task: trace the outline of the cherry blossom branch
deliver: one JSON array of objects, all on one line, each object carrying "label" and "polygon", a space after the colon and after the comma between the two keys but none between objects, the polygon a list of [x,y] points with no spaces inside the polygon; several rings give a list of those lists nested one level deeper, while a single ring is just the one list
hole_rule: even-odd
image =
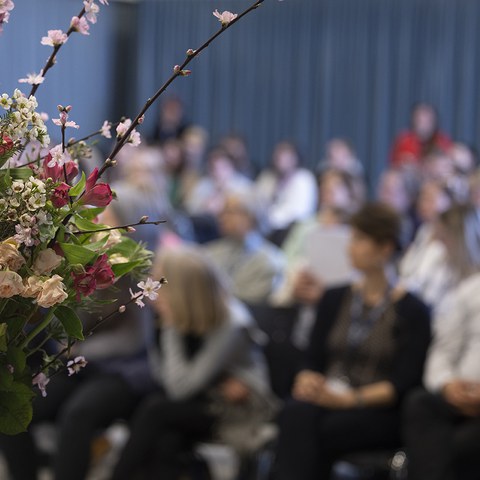
[{"label": "cherry blossom branch", "polygon": [[139,222],[120,226],[102,228],[102,229],[79,231],[69,232],[69,234],[76,235],[89,234],[124,229],[131,232],[136,230],[133,228],[140,225],[158,225],[167,222],[164,220],[151,221],[143,220],[145,221],[140,220]]},{"label": "cherry blossom branch", "polygon": [[[53,47],[53,51],[47,61],[44,67],[41,71],[40,76],[44,78],[47,72],[55,65],[56,61],[56,56],[61,47],[66,43],[64,42]],[[33,85],[30,92],[30,96],[35,95],[37,90],[40,85],[40,83]],[[76,30],[72,24],[69,29],[66,33],[67,38]],[[85,12],[85,7],[83,7],[81,11],[77,17],[80,19],[84,16]]]},{"label": "cherry blossom branch", "polygon": [[265,0],[256,0],[253,4],[241,13],[231,18],[226,22],[222,20],[222,25],[221,29],[209,38],[205,43],[195,50],[191,49],[187,50],[187,56],[181,65],[175,65],[173,74],[170,77],[145,104],[124,134],[118,138],[116,143],[110,154],[104,164],[99,171],[99,178],[109,168],[115,165],[114,159],[128,140],[132,132],[142,121],[146,112],[175,79],[180,76],[186,76],[190,74],[190,70],[185,70],[185,67],[197,56],[204,50],[218,37],[239,20],[260,6]]}]

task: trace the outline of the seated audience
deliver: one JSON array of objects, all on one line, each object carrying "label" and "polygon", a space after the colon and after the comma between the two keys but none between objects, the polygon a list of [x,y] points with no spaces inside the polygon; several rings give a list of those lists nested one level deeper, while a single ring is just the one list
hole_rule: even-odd
[{"label": "seated audience", "polygon": [[216,269],[197,251],[181,248],[177,250],[166,250],[158,256],[154,270],[154,277],[165,276],[169,283],[160,292],[154,305],[159,315],[160,346],[151,352],[151,368],[159,386],[159,391],[147,397],[137,410],[131,425],[131,434],[114,470],[112,479],[121,480],[162,478],[176,480],[186,472],[193,447],[197,441],[217,440],[227,443],[241,453],[256,448],[261,440],[258,429],[274,412],[277,402],[270,389],[266,366],[258,341],[258,331],[247,309],[226,290]]},{"label": "seated audience", "polygon": [[283,252],[276,246],[261,235],[259,208],[252,196],[233,194],[226,197],[224,206],[218,217],[218,221],[221,238],[207,243],[203,246],[202,250],[221,271],[230,279],[233,292],[236,297],[250,305],[262,303],[266,303],[269,297],[282,279],[285,263]]},{"label": "seated audience", "polygon": [[293,143],[287,141],[283,141],[276,144],[274,148],[270,167],[260,173],[255,182],[256,193],[260,203],[266,206],[266,215],[269,229],[271,230],[270,237],[275,244],[280,245],[293,222],[304,220],[314,213],[317,205],[317,187],[313,173],[302,167],[299,151]]},{"label": "seated audience", "polygon": [[436,223],[436,235],[445,244],[448,258],[457,275],[457,283],[444,298],[436,310],[433,326],[434,336],[427,358],[424,379],[425,388],[412,393],[406,402],[404,431],[408,458],[408,478],[412,480],[475,480],[480,478],[480,467],[478,461],[480,453],[480,281],[480,220],[478,211],[469,206],[455,206],[440,215]]},{"label": "seated audience", "polygon": [[412,294],[396,288],[387,272],[398,244],[400,229],[400,221],[397,214],[389,207],[376,203],[364,205],[351,219],[352,232],[349,253],[352,264],[362,275],[362,279],[355,283],[326,291],[317,307],[317,318],[305,359],[304,368],[297,374],[292,393],[293,399],[281,412],[279,422],[280,430],[273,475],[274,480],[291,480],[296,478],[304,480],[328,479],[333,462],[339,455],[360,450],[381,449],[400,446],[400,407],[406,393],[420,384],[425,356],[430,338],[429,313],[425,305]]}]

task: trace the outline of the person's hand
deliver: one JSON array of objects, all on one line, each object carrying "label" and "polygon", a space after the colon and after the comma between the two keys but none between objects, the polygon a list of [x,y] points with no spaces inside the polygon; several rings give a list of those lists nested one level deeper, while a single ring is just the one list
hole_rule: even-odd
[{"label": "person's hand", "polygon": [[293,283],[293,297],[299,302],[312,305],[318,302],[323,294],[325,288],[323,284],[319,279],[306,269],[303,269],[297,273]]},{"label": "person's hand", "polygon": [[228,402],[235,403],[243,403],[248,400],[250,393],[250,388],[241,381],[233,377],[229,377],[220,384],[219,389],[221,394]]},{"label": "person's hand", "polygon": [[470,382],[462,380],[453,380],[446,384],[442,390],[442,394],[447,403],[455,407],[462,415],[473,417],[480,416],[480,384],[478,383]]},{"label": "person's hand", "polygon": [[321,374],[317,372],[309,370],[303,370],[296,376],[293,387],[292,394],[295,399],[302,401],[313,403],[320,394],[323,388],[325,381],[325,377]]}]

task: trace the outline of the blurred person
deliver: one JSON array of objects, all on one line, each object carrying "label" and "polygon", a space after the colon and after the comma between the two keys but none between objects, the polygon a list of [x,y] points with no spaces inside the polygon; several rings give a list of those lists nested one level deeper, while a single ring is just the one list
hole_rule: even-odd
[{"label": "blurred person", "polygon": [[264,238],[261,232],[261,216],[259,212],[259,206],[251,195],[231,194],[226,197],[224,206],[218,217],[219,228],[221,237],[205,244],[202,249],[216,266],[223,271],[231,281],[232,291],[235,296],[250,305],[266,303],[270,295],[282,279],[285,265],[285,259],[282,251],[276,246]]},{"label": "blurred person", "polygon": [[184,131],[190,125],[186,118],[184,104],[181,98],[177,95],[172,94],[167,96],[159,103],[157,122],[152,138],[153,142],[162,144],[166,140],[170,138],[180,138]]},{"label": "blurred person", "polygon": [[238,171],[244,174],[249,178],[253,178],[255,173],[253,167],[250,157],[250,153],[248,147],[246,139],[241,135],[233,132],[223,136],[219,141],[218,144],[227,150],[234,160],[235,166]]},{"label": "blurred person", "polygon": [[188,167],[199,173],[203,170],[209,139],[209,135],[205,128],[198,125],[193,125],[186,128],[181,135],[181,140],[183,147],[183,151]]},{"label": "blurred person", "polygon": [[224,441],[239,451],[255,449],[259,440],[258,427],[271,416],[276,408],[276,400],[271,392],[266,367],[258,341],[258,332],[248,310],[226,289],[218,272],[204,256],[191,249],[182,248],[174,250],[165,250],[156,258],[154,277],[165,276],[169,283],[160,293],[154,304],[159,316],[160,345],[151,352],[151,369],[163,391],[147,396],[137,410],[131,425],[131,435],[114,469],[112,480],[121,480],[162,478],[174,480],[185,474],[192,457],[192,450],[196,442],[210,440]]},{"label": "blurred person", "polygon": [[253,185],[251,180],[236,170],[234,160],[226,150],[216,146],[207,154],[207,171],[200,179],[188,196],[185,203],[186,209],[193,221],[197,240],[200,244],[219,237],[218,225],[216,219],[224,206],[226,196],[231,193],[242,193],[252,191]]},{"label": "blurred person", "polygon": [[291,141],[280,141],[273,149],[270,167],[260,172],[255,182],[255,189],[260,202],[266,206],[266,213],[268,225],[271,231],[270,238],[275,244],[280,245],[289,229],[294,222],[303,220],[314,214],[317,203],[317,187],[315,178],[312,172],[301,166],[300,154],[297,148]]},{"label": "blurred person", "polygon": [[166,140],[162,145],[161,150],[162,152],[166,186],[167,191],[170,204],[174,209],[181,212],[185,211],[185,205],[187,197],[195,187],[200,178],[200,174],[198,170],[190,166],[184,148],[184,141],[172,138]]},{"label": "blurred person", "polygon": [[359,451],[400,447],[400,408],[405,394],[420,384],[424,361],[430,337],[428,308],[414,295],[394,286],[395,280],[389,277],[389,267],[395,256],[400,232],[400,219],[392,208],[380,203],[368,203],[358,210],[350,220],[352,232],[349,248],[349,254],[352,265],[362,276],[356,283],[327,290],[317,307],[317,317],[305,358],[303,369],[297,374],[292,392],[293,400],[286,404],[279,418],[280,434],[277,447],[273,478],[279,480],[329,478],[333,463],[341,454]]},{"label": "blurred person", "polygon": [[317,170],[320,175],[325,169],[335,169],[346,173],[353,177],[363,177],[364,173],[364,169],[362,164],[358,158],[352,143],[346,139],[342,138],[331,138],[326,145],[324,158],[318,163]]},{"label": "blurred person", "polygon": [[468,181],[468,202],[472,204],[475,208],[480,210],[480,169],[477,169],[469,176]]},{"label": "blurred person", "polygon": [[453,177],[456,175],[455,167],[453,159],[449,153],[444,151],[435,151],[430,153],[424,157],[421,167],[421,173],[424,179],[431,179],[446,183]]},{"label": "blurred person", "polygon": [[444,297],[436,310],[433,325],[434,335],[432,344],[428,352],[424,377],[425,388],[412,393],[405,404],[404,430],[406,447],[408,454],[408,478],[412,480],[475,480],[480,478],[480,468],[478,462],[480,450],[480,298],[478,294],[480,287],[480,219],[478,210],[470,206],[457,205],[440,214],[435,224],[436,236],[446,246],[447,259],[456,275],[456,283]]},{"label": "blurred person", "polygon": [[397,211],[401,218],[402,223],[401,242],[402,248],[405,249],[408,247],[414,236],[416,228],[416,224],[413,212],[414,196],[408,176],[404,170],[395,168],[388,168],[381,173],[378,183],[376,196],[377,200],[389,205]]},{"label": "blurred person", "polygon": [[390,155],[390,162],[393,167],[419,167],[427,155],[435,151],[448,151],[452,144],[450,137],[440,129],[438,112],[434,106],[428,103],[421,102],[414,105],[411,111],[410,122],[410,128],[402,132],[395,138]]},{"label": "blurred person", "polygon": [[442,183],[435,180],[427,180],[421,185],[416,205],[416,209],[420,223],[413,240],[399,261],[399,281],[407,288],[419,295],[427,304],[434,309],[445,293],[450,287],[453,280],[452,271],[447,261],[445,247],[434,235],[434,223],[438,216],[444,211],[451,207],[453,200],[447,187]]}]

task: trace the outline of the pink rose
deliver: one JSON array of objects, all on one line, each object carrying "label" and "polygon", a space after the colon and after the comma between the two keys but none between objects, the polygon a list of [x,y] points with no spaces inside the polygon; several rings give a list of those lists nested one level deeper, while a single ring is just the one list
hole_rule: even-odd
[{"label": "pink rose", "polygon": [[19,295],[23,292],[24,288],[22,281],[22,277],[16,273],[12,271],[6,270],[8,271],[0,271],[0,298],[9,298],[15,295]]},{"label": "pink rose", "polygon": [[60,276],[55,274],[49,279],[43,282],[41,291],[37,297],[37,302],[41,307],[48,308],[52,306],[60,303],[67,299],[68,295],[65,290],[66,288],[62,282],[63,278]]},{"label": "pink rose", "polygon": [[5,242],[0,244],[0,268],[7,268],[12,271],[17,272],[25,263],[25,259],[18,250],[12,243]]},{"label": "pink rose", "polygon": [[41,251],[37,256],[33,265],[33,270],[35,274],[40,275],[48,274],[49,273],[60,265],[64,257],[57,255],[53,249],[48,248]]}]

